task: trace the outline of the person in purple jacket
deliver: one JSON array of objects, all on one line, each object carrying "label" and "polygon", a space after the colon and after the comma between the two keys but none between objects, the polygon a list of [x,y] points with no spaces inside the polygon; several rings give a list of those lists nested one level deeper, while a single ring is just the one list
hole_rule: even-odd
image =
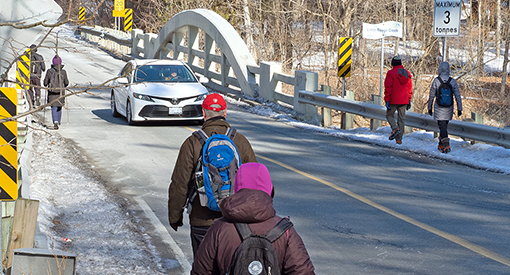
[{"label": "person in purple jacket", "polygon": [[[207,232],[198,250],[193,262],[191,274],[203,275],[210,274],[227,274],[235,251],[241,243],[241,239],[233,223],[247,223],[253,233],[259,235],[265,234],[277,224],[282,218],[277,216],[273,204],[274,191],[269,172],[263,164],[257,163],[246,163],[241,165],[236,175],[235,181],[234,194],[226,198],[221,202],[220,207],[223,217],[214,222]],[[314,274],[314,268],[304,244],[294,227],[291,227],[273,243],[277,253],[281,274],[310,275]]]}]

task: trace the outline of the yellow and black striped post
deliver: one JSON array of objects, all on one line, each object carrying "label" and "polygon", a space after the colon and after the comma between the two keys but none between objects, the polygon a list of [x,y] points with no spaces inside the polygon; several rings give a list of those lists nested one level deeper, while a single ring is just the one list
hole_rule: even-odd
[{"label": "yellow and black striped post", "polygon": [[[17,175],[18,160],[17,153],[17,120],[7,121],[9,122],[0,123],[0,200],[16,200],[18,196]],[[0,120],[12,117],[17,114],[17,90],[14,88],[0,88]]]},{"label": "yellow and black striped post", "polygon": [[23,55],[20,58],[17,63],[16,78],[17,80],[16,85],[16,89],[28,89],[30,73],[30,49],[27,49]]},{"label": "yellow and black striped post", "polygon": [[125,8],[124,25],[124,31],[129,32],[132,30],[132,21],[133,13],[132,9],[128,9],[130,8],[126,9]]},{"label": "yellow and black striped post", "polygon": [[352,44],[352,38],[341,37],[339,42],[340,46],[339,48],[338,75],[340,77],[350,77],[351,70],[351,66]]},{"label": "yellow and black striped post", "polygon": [[83,7],[79,7],[79,19],[81,22],[79,23],[83,24],[85,19],[85,8]]}]

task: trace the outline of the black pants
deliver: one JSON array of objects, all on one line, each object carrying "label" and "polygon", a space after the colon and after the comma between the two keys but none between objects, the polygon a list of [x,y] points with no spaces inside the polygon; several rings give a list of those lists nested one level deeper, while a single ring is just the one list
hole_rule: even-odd
[{"label": "black pants", "polygon": [[210,226],[190,226],[191,228],[190,233],[192,245],[193,255],[195,256],[201,243],[205,236],[209,227]]},{"label": "black pants", "polygon": [[448,133],[447,128],[449,121],[447,120],[439,120],[437,121],[440,132],[439,136],[440,138],[444,138],[448,137]]}]

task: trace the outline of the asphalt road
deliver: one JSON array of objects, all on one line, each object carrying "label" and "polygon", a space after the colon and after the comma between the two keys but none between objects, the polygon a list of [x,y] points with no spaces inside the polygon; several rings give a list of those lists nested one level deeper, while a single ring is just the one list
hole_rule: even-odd
[{"label": "asphalt road", "polygon": [[[260,162],[264,163],[271,173],[276,193],[274,201],[278,215],[290,217],[305,243],[318,274],[510,274],[510,197],[509,176],[480,170],[419,155],[325,135],[279,123],[272,119],[247,112],[243,107],[229,104],[227,120],[250,140]],[[147,229],[158,244],[158,250],[170,257],[179,258],[169,244],[172,240],[184,254],[181,260],[192,261],[188,227],[184,226],[176,233],[167,225],[167,192],[171,175],[180,145],[199,125],[182,123],[155,123],[139,126],[129,126],[125,119],[111,117],[109,106],[109,90],[100,89],[69,98],[68,110],[64,110],[60,134],[75,144],[105,181],[110,190],[131,200],[133,209],[147,224]],[[80,43],[65,42],[70,51],[60,51],[72,84],[100,83],[115,76],[124,63],[104,53]],[[41,50],[48,61],[53,53]],[[42,112],[38,113],[48,118],[51,114]]]}]

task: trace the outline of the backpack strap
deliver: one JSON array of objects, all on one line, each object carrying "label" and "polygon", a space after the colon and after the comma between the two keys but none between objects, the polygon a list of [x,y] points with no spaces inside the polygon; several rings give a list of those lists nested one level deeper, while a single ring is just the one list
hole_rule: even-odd
[{"label": "backpack strap", "polygon": [[234,128],[229,128],[231,127],[227,128],[227,130],[225,134],[226,135],[233,141],[234,138],[237,132],[238,131]]},{"label": "backpack strap", "polygon": [[270,241],[272,243],[275,241],[282,235],[291,227],[293,226],[292,222],[286,216],[279,221],[277,225],[264,235],[264,237]]},{"label": "backpack strap", "polygon": [[247,223],[234,223],[236,229],[241,239],[241,241],[243,241],[249,237],[253,235],[254,235],[249,227]]},{"label": "backpack strap", "polygon": [[196,131],[191,134],[196,137],[200,142],[203,146],[208,138],[207,134],[201,129],[200,129]]}]

